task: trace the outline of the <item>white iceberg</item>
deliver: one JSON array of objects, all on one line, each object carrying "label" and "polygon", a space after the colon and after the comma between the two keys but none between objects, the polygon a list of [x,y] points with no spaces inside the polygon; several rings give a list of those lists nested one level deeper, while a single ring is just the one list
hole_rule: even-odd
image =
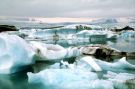
[{"label": "white iceberg", "polygon": [[103,36],[103,35],[107,38],[105,39],[109,38],[108,39],[116,38],[118,36],[111,31],[105,30],[83,30],[81,31],[77,33],[76,32],[77,37],[81,36],[86,37],[94,35],[98,35],[101,36],[99,35]]},{"label": "white iceberg", "polygon": [[92,72],[76,69],[48,69],[44,70],[40,72],[35,74],[31,73],[27,73],[28,77],[28,82],[32,84],[41,84],[46,87],[48,87],[52,89],[114,89],[113,87],[113,83],[111,81],[103,80],[99,80],[97,74]]},{"label": "white iceberg", "polygon": [[35,39],[33,38],[44,39],[44,40],[47,39],[45,40],[49,39],[53,39],[53,35],[55,35],[55,31],[51,29],[44,29],[46,30],[40,29],[31,29],[29,33],[28,34],[28,38],[30,38]]},{"label": "white iceberg", "polygon": [[125,57],[121,58],[118,62],[112,63],[111,63],[99,60],[96,61],[99,66],[104,70],[113,71],[123,71],[129,69],[135,69],[135,65],[131,64],[128,62],[127,62]]},{"label": "white iceberg", "polygon": [[13,73],[24,69],[22,68],[20,68],[20,67],[32,64],[33,62],[34,64],[34,62],[33,58],[35,54],[30,45],[25,41],[21,38],[15,35],[12,35],[0,34],[0,53],[1,51],[0,57],[1,61],[0,62],[0,74],[8,74]]},{"label": "white iceberg", "polygon": [[31,44],[31,45],[37,54],[40,58],[36,59],[39,60],[56,60],[66,58],[75,57],[80,55],[80,51],[77,47],[71,48],[73,47],[67,48],[66,49],[59,45],[47,44],[39,42],[33,42],[35,41],[29,43]]},{"label": "white iceberg", "polygon": [[85,56],[87,57],[84,57],[80,60],[83,60],[90,65],[93,70],[96,71],[102,71],[101,67],[96,63],[94,58],[90,56]]},{"label": "white iceberg", "polygon": [[[135,65],[131,64],[128,62],[127,62],[125,57],[121,58],[118,62],[112,63],[107,62],[100,60],[98,60],[90,56],[85,56],[87,57],[83,57],[78,61],[77,62],[76,68],[77,66],[77,68],[88,69],[92,71],[94,70],[95,71],[100,71],[104,70],[109,71],[125,71],[129,69],[135,69]],[[86,62],[82,62],[82,60],[84,61]]]}]

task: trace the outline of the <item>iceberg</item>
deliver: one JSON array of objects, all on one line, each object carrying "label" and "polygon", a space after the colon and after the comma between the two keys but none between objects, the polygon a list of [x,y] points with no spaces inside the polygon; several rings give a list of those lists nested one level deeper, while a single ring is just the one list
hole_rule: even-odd
[{"label": "iceberg", "polygon": [[109,63],[104,61],[98,60],[96,62],[103,70],[114,71],[123,71],[129,69],[135,69],[135,65],[131,64],[130,63],[126,61],[126,57],[121,58],[118,62],[113,63]]},{"label": "iceberg", "polygon": [[[100,60],[98,60],[90,56],[85,56],[87,57],[82,57],[78,62],[77,60],[77,68],[81,68],[88,69],[92,71],[100,71],[104,70],[109,71],[121,71],[122,72],[127,70],[130,69],[130,70],[135,69],[135,65],[133,65],[127,62],[125,57],[121,58],[118,62],[112,63],[107,62]],[[81,60],[86,61],[84,62],[81,61]],[[80,63],[79,61],[80,61],[82,62]]]},{"label": "iceberg", "polygon": [[127,81],[130,81],[131,79],[135,79],[135,75],[134,74],[124,73],[116,73],[109,71],[108,70],[107,74],[104,75],[104,77],[108,78],[108,80],[113,82],[115,88],[120,89],[128,89],[128,85],[126,85]]},{"label": "iceberg", "polygon": [[40,84],[46,87],[47,89],[47,87],[53,89],[114,89],[113,87],[113,83],[111,81],[105,80],[99,80],[97,74],[92,72],[76,69],[46,69],[40,72],[35,74],[30,72],[28,74],[27,72],[28,78],[28,82],[31,84]]},{"label": "iceberg", "polygon": [[36,59],[38,60],[36,61],[41,60],[39,61],[44,60],[55,60],[64,58],[64,56],[68,53],[66,51],[62,46],[50,44],[47,44],[39,42],[32,41],[31,43],[30,41],[30,43],[32,47],[40,58]]},{"label": "iceberg", "polygon": [[134,38],[135,36],[135,31],[123,31],[120,36],[122,39],[128,40],[130,38]]},{"label": "iceberg", "polygon": [[[0,34],[0,53],[1,51],[0,57],[1,61],[0,62],[0,74],[9,74],[14,73],[20,71],[24,69],[24,67],[25,66],[29,65],[34,63],[33,56],[34,58],[35,53],[32,49],[30,45],[25,41],[21,38],[15,35],[12,35]],[[22,69],[19,67],[23,67]]]},{"label": "iceberg", "polygon": [[66,58],[75,57],[80,55],[80,52],[78,48],[77,47],[71,48],[73,47],[66,48],[66,49],[59,45],[47,44],[39,42],[32,41],[31,43],[30,41],[30,43],[32,47],[40,58],[37,59],[37,61],[50,60],[50,61],[53,60],[57,61],[55,60],[60,60],[64,58]]},{"label": "iceberg", "polygon": [[[85,37],[89,35],[89,36],[98,35],[102,37],[104,34],[104,37],[106,40],[109,39],[117,38],[117,35],[112,32],[113,31],[103,30],[83,30],[75,34],[78,36],[84,35],[83,36]],[[105,37],[106,37],[107,38],[105,38]]]},{"label": "iceberg", "polygon": [[101,67],[96,63],[94,58],[90,56],[85,56],[87,57],[84,57],[80,60],[83,60],[87,63],[92,67],[93,70],[94,68],[94,71],[102,71]]},{"label": "iceberg", "polygon": [[55,34],[55,30],[49,29],[44,30],[40,29],[31,29],[31,34],[30,32],[28,38],[33,38],[44,39],[48,40],[46,39],[53,39],[53,37]]}]

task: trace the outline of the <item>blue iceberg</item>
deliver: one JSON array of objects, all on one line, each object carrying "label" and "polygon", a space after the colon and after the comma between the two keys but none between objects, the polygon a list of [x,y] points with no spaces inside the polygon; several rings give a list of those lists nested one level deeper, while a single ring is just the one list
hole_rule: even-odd
[{"label": "blue iceberg", "polygon": [[1,61],[0,62],[0,74],[9,74],[17,72],[24,69],[25,67],[23,66],[26,66],[34,63],[34,62],[33,58],[35,54],[30,45],[25,41],[21,38],[15,35],[0,34],[0,53],[1,51],[0,57]]}]

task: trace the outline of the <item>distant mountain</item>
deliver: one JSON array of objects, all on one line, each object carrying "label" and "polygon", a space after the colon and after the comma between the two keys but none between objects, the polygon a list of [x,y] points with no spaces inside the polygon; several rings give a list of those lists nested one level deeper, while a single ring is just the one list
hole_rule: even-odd
[{"label": "distant mountain", "polygon": [[1,21],[29,21],[29,18],[19,18],[15,17],[17,18],[13,17],[8,17],[6,18],[0,18]]},{"label": "distant mountain", "polygon": [[135,23],[135,18],[130,18],[130,23]]},{"label": "distant mountain", "polygon": [[112,18],[110,19],[102,19],[94,20],[90,23],[95,24],[101,24],[114,23],[118,23],[117,19]]}]

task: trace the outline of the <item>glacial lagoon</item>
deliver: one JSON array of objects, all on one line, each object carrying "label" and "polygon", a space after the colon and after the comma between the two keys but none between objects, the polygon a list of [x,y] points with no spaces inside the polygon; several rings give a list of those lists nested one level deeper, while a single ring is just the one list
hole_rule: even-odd
[{"label": "glacial lagoon", "polygon": [[[123,71],[119,71],[119,69],[116,69],[116,71],[111,71],[116,73],[112,73],[105,70],[97,72],[93,71],[92,72],[89,70],[89,66],[85,65],[84,64],[85,69],[83,74],[83,72],[79,70],[75,72],[72,70],[68,69],[66,65],[62,64],[61,66],[60,61],[45,61],[43,62],[41,61],[29,66],[23,71],[11,74],[6,75],[2,74],[0,76],[0,89],[80,89],[96,89],[113,89],[113,87],[114,85],[116,89],[134,89],[135,87],[135,80],[127,82],[126,83],[120,82],[119,87],[118,84],[112,84],[111,79],[114,80],[115,80],[115,75],[119,75],[119,73],[124,73],[135,74],[135,70],[131,69]],[[63,39],[68,37],[67,36],[67,35],[76,33],[77,32],[69,29],[67,32],[65,32],[57,30],[57,32],[49,29],[48,32],[46,30],[45,32],[39,29],[35,35],[37,37],[33,37],[32,38],[33,34],[31,34],[33,30],[21,29],[21,32],[30,33],[31,36],[24,38],[28,43],[31,41],[44,42],[42,43],[51,44],[57,44],[65,48],[74,47],[80,47],[90,45],[106,45],[110,47],[114,48],[123,52],[135,52],[135,38],[131,36],[131,38],[129,34],[119,36],[117,39],[103,40],[105,39],[91,39],[93,40],[86,39],[90,36],[87,37],[87,35],[81,37],[81,39],[77,40],[76,41],[76,37],[72,36],[69,36],[69,39]],[[37,79],[34,79],[34,81],[39,81],[38,83],[34,84],[35,83],[30,83],[30,81],[28,77],[28,72],[33,72],[37,73],[41,71],[43,70],[41,69],[47,69],[44,75],[46,76],[39,75],[41,77],[39,77],[35,75],[35,78],[38,77]],[[82,62],[76,63],[75,59],[76,60],[78,60],[86,56],[87,55],[83,55],[76,57],[62,59],[64,60],[68,60],[71,65],[74,64],[78,66],[83,64],[80,63]],[[110,63],[114,63],[118,61],[121,57],[112,56],[108,58],[93,58],[95,59],[109,62]],[[135,57],[127,57],[126,60],[131,64],[135,65]],[[52,38],[55,33],[55,36],[58,32],[58,36],[59,35],[64,37],[61,39],[52,39],[51,36]],[[55,80],[53,83],[53,79],[49,78],[49,73],[52,74],[52,78],[53,76]],[[111,75],[114,76],[112,79],[109,77],[105,77],[105,75],[107,76]],[[62,86],[58,86],[59,82],[62,82],[63,84]],[[64,87],[64,83],[65,85],[66,86],[66,83],[68,85],[68,83],[71,84],[67,87]],[[95,80],[97,81],[88,81],[92,79],[90,78],[93,77],[93,79],[91,80]],[[52,86],[50,86],[46,84],[55,84]],[[130,78],[133,75],[129,75],[129,80]],[[65,79],[66,76],[69,80]],[[68,72],[67,74],[66,72],[66,68]],[[49,81],[43,81],[45,80],[51,80]],[[127,76],[128,78],[128,74],[125,74]],[[74,79],[72,76],[72,75],[75,77]],[[38,40],[37,36],[38,37],[40,38]],[[56,69],[54,72],[53,69]],[[110,79],[109,83],[108,80],[110,78]],[[47,76],[47,78],[43,78]],[[95,83],[95,87],[94,85],[93,83]],[[50,37],[47,39],[45,38]],[[124,74],[121,74],[122,75],[124,76]],[[117,77],[119,78],[119,76],[116,76]],[[97,75],[97,76],[95,75],[96,73]],[[93,84],[93,86],[90,85]],[[75,82],[70,82],[73,81]],[[69,76],[68,74],[69,72]]]}]

